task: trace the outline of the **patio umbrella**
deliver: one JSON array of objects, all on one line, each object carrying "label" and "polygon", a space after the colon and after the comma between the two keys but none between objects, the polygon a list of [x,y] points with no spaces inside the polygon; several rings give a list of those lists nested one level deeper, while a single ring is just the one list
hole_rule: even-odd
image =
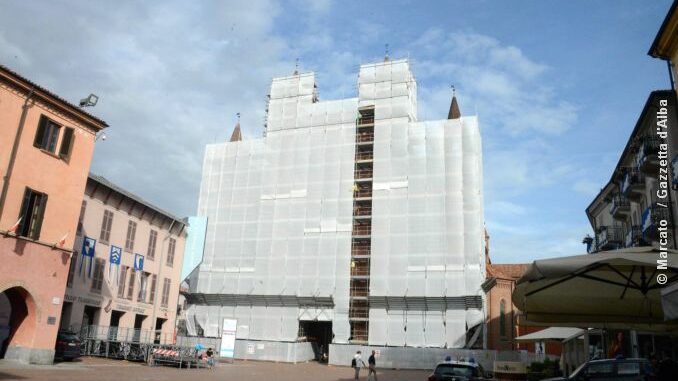
[{"label": "patio umbrella", "polygon": [[519,336],[514,339],[515,341],[520,342],[556,341],[559,342],[579,334],[583,334],[585,331],[579,328],[569,327],[550,327],[539,331]]},{"label": "patio umbrella", "polygon": [[[525,317],[525,324],[559,326],[648,330],[661,331],[678,329],[678,320],[666,320],[663,309],[660,290],[678,281],[678,251],[670,250],[666,252],[667,270],[657,270],[657,260],[661,258],[659,250],[649,247],[632,248],[584,255],[540,260],[535,261],[518,281],[512,296],[513,302]],[[661,274],[667,278],[664,285],[657,283],[657,277]]]}]

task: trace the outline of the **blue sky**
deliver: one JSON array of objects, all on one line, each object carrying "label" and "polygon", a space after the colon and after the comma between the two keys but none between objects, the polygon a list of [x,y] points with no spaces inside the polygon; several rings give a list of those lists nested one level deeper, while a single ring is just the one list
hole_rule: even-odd
[{"label": "blue sky", "polygon": [[108,140],[98,143],[91,169],[179,216],[195,214],[204,144],[228,139],[238,111],[242,113],[245,138],[261,137],[266,94],[272,77],[290,74],[298,57],[302,71],[316,71],[322,100],[355,96],[358,64],[382,59],[386,42],[393,58],[410,57],[419,86],[419,120],[445,118],[449,105],[450,83],[457,87],[462,113],[480,115],[484,149],[486,223],[491,237],[491,255],[494,262],[527,262],[537,258],[577,254],[585,250],[580,239],[590,231],[584,209],[609,177],[650,91],[669,87],[666,63],[645,55],[671,3],[667,1],[563,1],[559,2],[451,1],[430,2],[406,1],[353,2],[313,1],[182,2],[173,1],[137,3],[129,1],[102,3],[63,0],[43,3],[8,0],[0,4],[0,62],[75,102],[92,91],[102,97],[93,112],[109,122]]}]

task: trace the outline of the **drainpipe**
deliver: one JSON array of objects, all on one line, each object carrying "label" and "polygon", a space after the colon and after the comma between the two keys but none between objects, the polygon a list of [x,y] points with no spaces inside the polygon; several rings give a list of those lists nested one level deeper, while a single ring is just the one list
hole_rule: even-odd
[{"label": "drainpipe", "polygon": [[3,184],[0,196],[0,219],[2,218],[7,195],[8,191],[9,183],[12,173],[20,141],[28,110],[31,107],[30,103],[34,94],[34,87],[31,88],[22,107],[22,111],[18,126],[13,145],[8,164],[7,169],[3,178]]}]

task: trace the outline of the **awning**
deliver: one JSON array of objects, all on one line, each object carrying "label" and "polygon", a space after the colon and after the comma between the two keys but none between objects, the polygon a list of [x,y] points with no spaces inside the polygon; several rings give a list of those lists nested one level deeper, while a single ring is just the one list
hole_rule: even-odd
[{"label": "awning", "polygon": [[579,328],[565,327],[550,327],[539,331],[517,337],[513,340],[521,342],[553,341],[561,341],[584,332],[584,330]]},{"label": "awning", "polygon": [[[564,257],[534,261],[523,276],[518,281],[512,297],[514,303],[524,316],[526,324],[577,327],[633,329],[646,330],[678,330],[678,321],[674,320],[665,321],[661,300],[660,289],[678,281],[678,251],[671,250],[665,251],[667,270],[657,270],[657,260],[661,258],[660,251],[651,247],[640,247],[576,256]],[[657,283],[658,274],[666,275],[666,285]]]}]

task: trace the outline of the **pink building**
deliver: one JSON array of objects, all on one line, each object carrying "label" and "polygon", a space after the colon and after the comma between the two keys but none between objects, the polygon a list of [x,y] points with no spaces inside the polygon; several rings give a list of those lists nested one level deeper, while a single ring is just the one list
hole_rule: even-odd
[{"label": "pink building", "polygon": [[0,65],[0,166],[3,175],[0,195],[0,256],[2,260],[0,267],[0,357],[42,364],[52,363],[68,270],[76,233],[79,212],[97,133],[107,126],[105,122],[85,112],[76,106]]}]

